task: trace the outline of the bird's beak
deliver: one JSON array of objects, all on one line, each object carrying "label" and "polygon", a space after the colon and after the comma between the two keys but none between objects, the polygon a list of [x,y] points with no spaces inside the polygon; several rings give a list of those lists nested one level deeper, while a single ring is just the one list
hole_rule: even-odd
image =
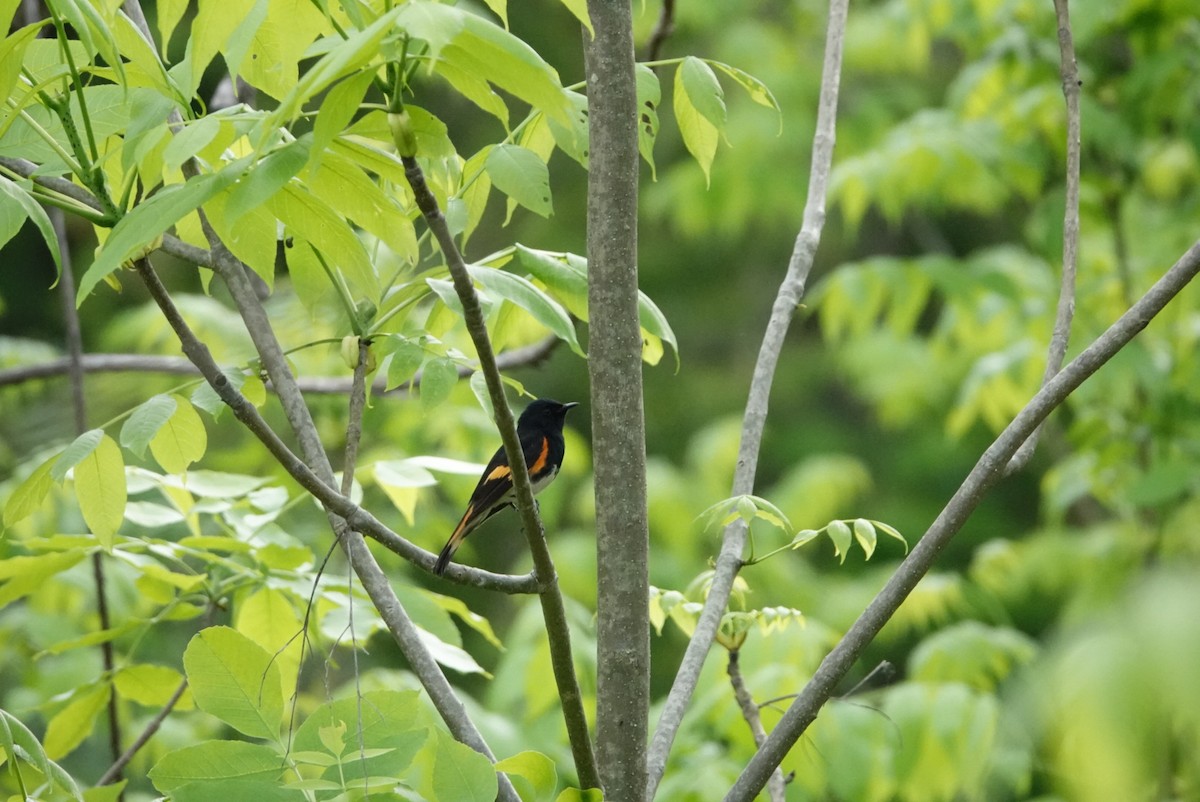
[{"label": "bird's beak", "polygon": [[578,406],[579,402],[570,402],[562,404],[562,405],[565,410],[568,410],[574,407]]}]

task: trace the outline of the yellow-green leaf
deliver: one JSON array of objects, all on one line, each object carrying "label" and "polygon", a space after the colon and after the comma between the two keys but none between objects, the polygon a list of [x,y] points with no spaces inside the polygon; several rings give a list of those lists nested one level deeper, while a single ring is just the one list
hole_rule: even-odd
[{"label": "yellow-green leaf", "polygon": [[5,504],[3,518],[5,527],[9,527],[28,516],[41,505],[53,483],[51,472],[59,455],[55,454],[40,465],[12,492]]},{"label": "yellow-green leaf", "polygon": [[277,738],[283,714],[284,701],[279,668],[270,653],[233,628],[218,626],[203,630],[192,638],[184,654],[184,665],[197,706],[244,734],[273,740]]},{"label": "yellow-green leaf", "polygon": [[111,551],[115,535],[123,519],[127,498],[127,490],[124,465],[119,446],[105,434],[91,453],[75,466],[74,473],[75,491],[84,520],[104,548]]},{"label": "yellow-green leaf", "polygon": [[178,395],[172,395],[171,399],[175,402],[175,410],[150,441],[150,450],[155,458],[165,471],[171,474],[183,474],[190,464],[199,460],[205,452],[207,445],[206,430],[197,412],[188,400]]},{"label": "yellow-green leaf", "polygon": [[49,721],[44,742],[44,747],[47,757],[53,760],[57,760],[67,755],[77,747],[92,733],[98,716],[108,703],[111,693],[111,688],[106,682],[79,694]]}]

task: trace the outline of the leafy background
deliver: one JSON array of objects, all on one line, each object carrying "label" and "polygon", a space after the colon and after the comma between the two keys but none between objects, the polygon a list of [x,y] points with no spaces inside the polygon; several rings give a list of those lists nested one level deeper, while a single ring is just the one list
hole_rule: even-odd
[{"label": "leafy background", "polygon": [[[788,758],[789,798],[858,800],[1190,798],[1197,794],[1198,550],[1197,303],[1189,290],[1057,414],[1031,467],[994,492],[869,651],[859,676],[884,659],[900,668],[896,685],[831,704]],[[1030,0],[888,0],[851,8],[830,210],[816,271],[776,382],[757,489],[799,530],[859,516],[889,523],[914,541],[932,519],[986,443],[1038,385],[1051,323],[1061,246],[1064,121],[1052,4]],[[681,354],[646,369],[653,584],[691,594],[718,541],[696,518],[727,495],[740,411],[762,325],[794,236],[804,195],[824,25],[821,6],[760,0],[733,14],[720,4],[682,3],[665,56],[697,55],[747,70],[771,88],[781,113],[761,107],[723,74],[727,118],[710,171],[689,157],[674,114],[675,67],[662,67],[661,129],[643,176],[641,286],[670,320]],[[226,625],[272,652],[294,633],[329,534],[322,517],[229,419],[202,415],[203,458],[182,488],[134,470],[121,535],[147,539],[108,561],[116,643],[127,662],[112,680],[131,729],[150,718],[176,686],[200,621]],[[1196,238],[1200,87],[1193,79],[1200,29],[1190,2],[1090,1],[1071,8],[1083,87],[1082,243],[1073,352],[1101,331]],[[24,722],[84,785],[106,768],[102,713],[109,691],[88,638],[97,629],[89,564],[65,556],[84,526],[72,495],[54,487],[44,505],[0,538],[0,706]],[[500,757],[538,749],[559,768],[547,787],[571,780],[538,612],[528,601],[445,587],[385,554],[383,558],[413,616],[442,642]],[[901,544],[884,536],[869,563],[820,539],[746,570],[743,607],[799,609],[804,618],[752,629],[740,651],[747,684],[760,702],[795,692],[904,554]],[[430,397],[376,396],[366,414],[363,465],[380,465],[363,485],[367,504],[427,549],[440,546],[475,478],[468,473],[435,473],[436,487],[386,481],[388,463],[428,454],[481,463],[496,436],[465,380]],[[572,415],[564,474],[540,501],[572,615],[587,694],[595,578],[586,407]],[[724,660],[711,657],[661,790],[662,798],[704,800],[729,784],[754,747],[724,678]],[[314,629],[330,652],[306,663],[300,705],[305,717],[355,686],[378,692],[414,686],[389,640],[373,636],[357,655],[345,641],[346,567],[334,558]],[[61,354],[61,316],[41,238],[28,226],[4,248],[0,365],[32,364]],[[466,249],[477,260],[516,241],[548,251],[584,251],[585,172],[559,151],[548,162],[552,217],[512,210],[493,196]],[[73,435],[66,382],[47,381],[0,389],[0,466],[5,496]],[[175,354],[174,338],[133,281],[116,294],[103,285],[80,307],[87,350]],[[132,791],[150,793],[147,772],[171,751],[229,732],[240,713],[211,710],[196,687],[131,767]],[[583,78],[577,21],[558,5],[513,3],[507,22],[571,83]],[[206,297],[194,270],[165,270],[190,319],[224,364],[249,358],[220,289]],[[504,127],[437,81],[417,78],[418,101],[446,124],[451,146],[466,158],[503,138]],[[178,377],[95,375],[87,383],[92,426],[127,412],[157,393],[180,392]],[[586,364],[562,346],[542,365],[512,375],[535,395],[586,401]],[[459,554],[493,570],[526,570],[529,561],[513,517],[499,516]],[[333,314],[311,315],[281,276],[270,309],[286,343],[347,334]],[[416,756],[411,783],[429,791],[438,739],[428,712],[403,712],[410,698],[390,698],[419,743],[380,746]],[[674,624],[653,639],[655,697],[665,694],[684,641]],[[330,453],[340,449],[345,401],[331,396],[311,400]],[[336,344],[294,355],[304,374],[345,375]],[[253,533],[247,554],[224,554],[202,537]],[[757,554],[790,540],[764,520],[753,525]],[[80,271],[96,245],[89,225],[70,229]],[[636,5],[638,42],[646,42],[659,9]],[[294,644],[280,668],[285,696],[298,667]],[[462,326],[447,318],[437,336],[463,346]],[[360,640],[375,624],[366,606],[353,607]],[[512,343],[532,340],[542,329],[528,322],[512,328]],[[440,593],[459,598],[490,623],[482,624]],[[216,67],[198,79],[202,97],[218,76]],[[762,709],[768,729],[786,701]]]}]

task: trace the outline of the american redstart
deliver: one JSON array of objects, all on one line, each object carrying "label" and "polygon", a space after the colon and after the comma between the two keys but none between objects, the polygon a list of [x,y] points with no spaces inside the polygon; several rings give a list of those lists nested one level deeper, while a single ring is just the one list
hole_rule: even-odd
[{"label": "american redstart", "polygon": [[[573,402],[564,404],[548,399],[536,399],[520,415],[517,424],[517,432],[535,495],[548,486],[558,473],[564,457],[565,448],[563,430],[566,413],[578,403]],[[487,519],[507,506],[514,506],[515,494],[511,469],[502,446],[490,460],[471,496],[466,511],[439,555],[433,571],[437,574],[443,574],[453,555],[466,537]]]}]

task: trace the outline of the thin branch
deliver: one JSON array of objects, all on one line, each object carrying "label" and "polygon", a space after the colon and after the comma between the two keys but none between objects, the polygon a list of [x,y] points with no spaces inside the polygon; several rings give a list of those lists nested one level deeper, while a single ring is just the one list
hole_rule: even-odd
[{"label": "thin branch", "polygon": [[[321,477],[289,450],[269,427],[249,401],[228,382],[204,344],[198,340],[178,311],[148,260],[139,258],[134,266],[179,338],[185,354],[197,365],[210,385],[231,408],[235,415],[262,440],[280,464],[325,506],[332,526],[366,592],[454,737],[494,761],[494,756],[421,639],[416,627],[394,594],[386,576],[375,561],[359,533],[374,519],[332,488],[333,474],[327,459],[320,465]],[[241,305],[246,303],[247,293],[258,303],[242,269],[228,271],[233,279],[226,278],[234,297]],[[499,773],[500,798],[509,802],[517,802],[519,798],[505,774]],[[276,381],[289,371],[285,363],[271,366]],[[260,337],[273,336],[273,331],[259,332]],[[426,552],[431,567],[435,555]],[[293,397],[299,396],[292,382]],[[233,288],[239,278],[243,283]]]},{"label": "thin branch", "polygon": [[840,698],[846,698],[868,692],[891,683],[896,674],[896,667],[889,661],[882,661]]},{"label": "thin branch", "polygon": [[[743,429],[731,495],[753,493],[755,475],[774,372],[793,313],[801,299],[813,263],[825,217],[825,202],[834,146],[842,54],[849,0],[830,0],[821,88],[812,152],[809,187],[802,223],[785,277],[779,289],[756,362],[743,421]],[[645,799],[651,800],[665,769],[671,746],[691,699],[702,668],[726,608],[734,580],[740,570],[747,532],[745,522],[739,518],[725,530],[709,594],[663,709],[649,752],[649,780]]]},{"label": "thin branch", "polygon": [[[739,708],[752,733],[756,746],[761,747],[767,737],[759,712],[759,707],[754,701],[746,686],[740,668],[738,650],[731,650],[729,654],[727,673]],[[786,802],[786,781],[780,768],[776,767],[767,783],[768,794],[771,802]]]},{"label": "thin branch", "polygon": [[31,179],[33,183],[77,202],[97,212],[103,213],[104,209],[99,201],[86,189],[65,178],[50,176],[35,175],[40,166],[26,159],[4,156],[0,156],[0,166],[16,175]]},{"label": "thin branch", "polygon": [[111,784],[119,780],[123,769],[156,733],[178,702],[188,687],[188,681],[184,678],[162,708],[147,725],[134,741],[116,760],[97,781],[96,785],[101,786]]},{"label": "thin branch", "polygon": [[662,6],[659,17],[649,39],[647,51],[647,61],[655,61],[659,59],[661,50],[666,41],[674,33],[674,22],[675,0],[663,0]]},{"label": "thin branch", "polygon": [[811,723],[833,689],[930,568],[936,557],[963,525],[989,489],[1001,479],[1008,461],[1030,434],[1064,399],[1124,347],[1200,272],[1200,242],[1195,243],[1144,296],[1039,391],[988,448],[929,528],[887,583],[825,659],[763,745],[743,771],[726,798],[726,802],[750,802],[761,789],[771,773]]},{"label": "thin branch", "polygon": [[[1068,0],[1054,0],[1057,22],[1057,32],[1060,50],[1060,72],[1067,113],[1067,152],[1065,205],[1063,235],[1063,261],[1060,290],[1054,326],[1048,350],[1043,386],[1062,368],[1068,344],[1075,303],[1075,290],[1080,230],[1080,182],[1081,136],[1080,93],[1081,82],[1079,78],[1069,18]],[[1029,462],[1036,448],[1043,427],[1039,426],[1017,452],[1006,468],[1006,473],[1011,474],[1023,469]]]},{"label": "thin branch", "polygon": [[[233,413],[263,444],[289,475],[324,506],[346,519],[355,530],[368,535],[398,555],[428,570],[432,570],[436,555],[419,547],[397,534],[365,510],[324,482],[282,441],[257,410],[228,380],[205,345],[199,341],[174,305],[158,277],[145,260],[135,263],[135,267],[179,338],[184,352]],[[458,583],[506,593],[537,593],[539,588],[536,576],[498,574],[454,564],[445,574]]]},{"label": "thin branch", "polygon": [[582,698],[571,654],[570,632],[557,576],[536,505],[525,461],[476,292],[463,257],[418,163],[412,156],[402,156],[405,172],[416,202],[445,257],[458,296],[462,304],[466,327],[474,343],[492,403],[494,416],[512,472],[517,507],[522,517],[523,527],[533,558],[536,576],[542,584],[539,596],[547,631],[553,669],[579,781],[584,788],[599,787],[600,781]]},{"label": "thin branch", "polygon": [[[87,409],[84,391],[83,353],[82,332],[75,300],[75,283],[71,253],[63,211],[51,208],[48,212],[56,237],[62,261],[62,269],[59,285],[67,348],[67,373],[69,377],[76,435],[87,430]],[[101,551],[94,551],[91,558],[93,580],[96,590],[96,601],[99,630],[111,629],[111,618],[108,602],[105,571]],[[121,732],[117,696],[115,692],[109,694],[107,709],[109,729],[109,749],[114,762],[121,756]],[[116,669],[112,640],[106,640],[99,644],[105,675],[111,677]]]},{"label": "thin branch", "polygon": [[[180,357],[133,354],[92,354],[83,354],[80,364],[84,373],[145,372],[179,375],[201,376],[200,372],[190,360]],[[45,362],[0,370],[0,387],[14,385],[69,374],[71,363],[69,356]],[[503,353],[496,358],[497,366],[504,370],[539,364],[551,353],[560,341],[553,335],[539,342]],[[299,377],[295,380],[303,393],[346,395],[352,389],[352,380],[344,377]],[[372,394],[388,396],[405,394],[420,386],[424,371],[418,371],[412,379],[388,390],[386,386],[387,376],[379,376],[370,384]],[[459,378],[466,378],[477,370],[470,366],[458,365]]]}]

